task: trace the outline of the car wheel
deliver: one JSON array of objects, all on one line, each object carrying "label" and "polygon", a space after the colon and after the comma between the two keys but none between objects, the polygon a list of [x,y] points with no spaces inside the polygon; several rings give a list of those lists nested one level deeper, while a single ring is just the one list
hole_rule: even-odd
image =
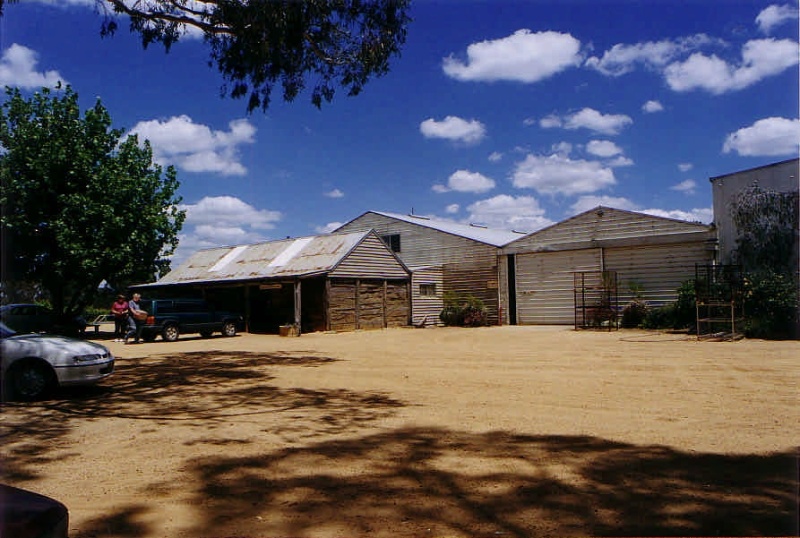
[{"label": "car wheel", "polygon": [[201,337],[206,338],[207,338],[211,337],[212,333],[212,331],[204,330],[205,331],[200,331],[200,333]]},{"label": "car wheel", "polygon": [[55,379],[51,368],[47,365],[41,362],[34,360],[26,360],[14,365],[10,374],[10,386],[12,398],[28,401],[42,398],[55,384]]},{"label": "car wheel", "polygon": [[231,337],[236,335],[236,327],[235,323],[231,322],[224,322],[222,329],[222,334],[227,337]]},{"label": "car wheel", "polygon": [[173,324],[168,324],[170,325],[165,326],[162,332],[162,338],[166,341],[173,342],[177,340],[179,336],[179,330],[177,325]]}]

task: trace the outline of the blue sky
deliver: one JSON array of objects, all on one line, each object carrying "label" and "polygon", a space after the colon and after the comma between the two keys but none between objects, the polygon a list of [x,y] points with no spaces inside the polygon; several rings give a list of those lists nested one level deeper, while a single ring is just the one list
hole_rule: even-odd
[{"label": "blue sky", "polygon": [[407,42],[388,75],[370,82],[360,96],[349,98],[342,92],[320,111],[311,105],[307,93],[287,105],[276,98],[267,113],[247,114],[245,101],[220,98],[221,77],[209,65],[203,41],[188,35],[167,54],[158,46],[144,50],[124,21],[114,38],[102,38],[93,0],[24,0],[7,6],[0,22],[0,85],[14,85],[29,93],[59,80],[72,84],[86,109],[99,96],[118,126],[150,140],[159,163],[176,165],[187,219],[174,262],[180,262],[196,249],[323,233],[370,210],[415,214],[532,232],[600,204],[681,219],[712,222],[709,178],[798,156],[800,125],[798,118],[798,4],[790,2],[715,0],[566,0],[488,1],[423,0],[413,3]]}]

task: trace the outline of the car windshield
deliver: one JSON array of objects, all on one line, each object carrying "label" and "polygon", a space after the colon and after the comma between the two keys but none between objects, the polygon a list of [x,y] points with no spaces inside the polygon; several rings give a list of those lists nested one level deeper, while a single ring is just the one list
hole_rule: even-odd
[{"label": "car windshield", "polygon": [[0,338],[6,338],[14,335],[16,332],[11,329],[4,324],[5,323],[0,322]]}]

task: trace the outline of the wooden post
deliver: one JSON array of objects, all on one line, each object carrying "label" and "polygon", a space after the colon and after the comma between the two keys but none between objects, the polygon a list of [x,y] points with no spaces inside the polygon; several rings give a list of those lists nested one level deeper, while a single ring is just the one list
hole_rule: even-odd
[{"label": "wooden post", "polygon": [[301,281],[297,279],[294,284],[294,323],[296,327],[296,334],[299,336],[301,333],[301,308],[302,302],[301,285]]},{"label": "wooden post", "polygon": [[360,326],[360,280],[356,278],[355,283],[355,291],[354,289],[355,297],[355,330],[362,328]]}]

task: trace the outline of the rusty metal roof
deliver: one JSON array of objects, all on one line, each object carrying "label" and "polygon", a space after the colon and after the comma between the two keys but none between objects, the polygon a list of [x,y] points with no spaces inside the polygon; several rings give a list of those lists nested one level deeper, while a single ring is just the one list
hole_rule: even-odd
[{"label": "rusty metal roof", "polygon": [[212,248],[198,251],[182,264],[151,285],[181,284],[300,277],[330,272],[372,231],[356,233],[321,235],[234,246]]}]

